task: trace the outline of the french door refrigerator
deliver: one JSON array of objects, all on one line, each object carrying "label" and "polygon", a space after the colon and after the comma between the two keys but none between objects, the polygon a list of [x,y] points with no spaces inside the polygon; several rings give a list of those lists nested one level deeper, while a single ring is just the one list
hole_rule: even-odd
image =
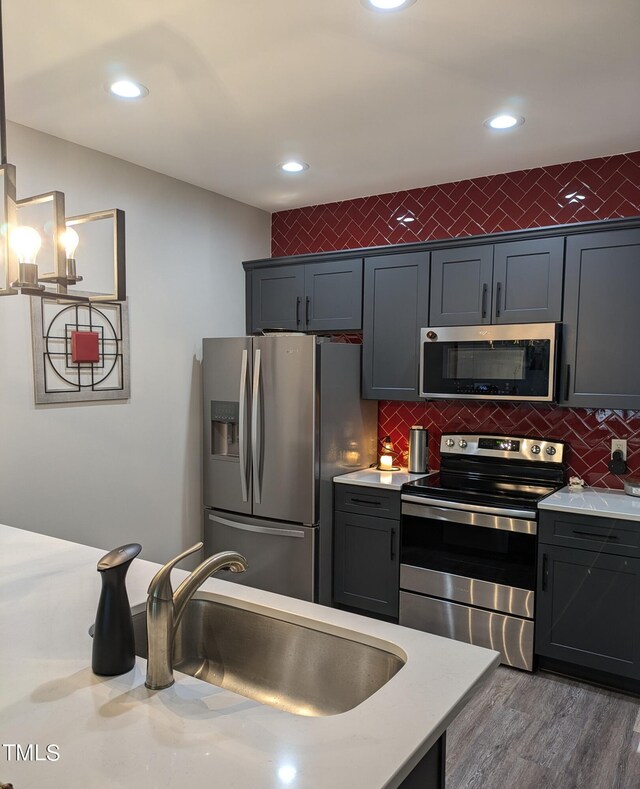
[{"label": "french door refrigerator", "polygon": [[204,539],[206,556],[224,550],[236,550],[246,557],[249,567],[244,573],[224,575],[224,579],[299,598],[331,605],[332,590],[333,476],[369,466],[376,458],[376,403],[360,399],[360,346],[333,342],[313,336],[280,334],[275,336],[203,339],[204,464]]}]

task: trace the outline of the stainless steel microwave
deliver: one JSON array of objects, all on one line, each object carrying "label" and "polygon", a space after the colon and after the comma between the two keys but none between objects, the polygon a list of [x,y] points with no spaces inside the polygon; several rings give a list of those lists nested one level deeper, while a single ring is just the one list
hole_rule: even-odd
[{"label": "stainless steel microwave", "polygon": [[435,327],[421,329],[420,339],[420,396],[429,399],[476,399],[510,401],[553,402],[555,395],[558,343],[560,324],[552,323],[529,324]]}]

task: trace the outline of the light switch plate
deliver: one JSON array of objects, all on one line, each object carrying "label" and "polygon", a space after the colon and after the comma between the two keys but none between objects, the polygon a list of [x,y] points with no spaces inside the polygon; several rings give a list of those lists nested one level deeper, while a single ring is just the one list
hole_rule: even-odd
[{"label": "light switch plate", "polygon": [[622,451],[623,461],[627,459],[627,439],[611,439],[611,457],[613,457],[614,452],[618,450]]}]

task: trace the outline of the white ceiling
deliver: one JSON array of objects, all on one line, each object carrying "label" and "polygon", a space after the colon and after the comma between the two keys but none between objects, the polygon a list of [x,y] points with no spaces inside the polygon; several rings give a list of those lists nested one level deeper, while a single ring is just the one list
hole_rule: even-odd
[{"label": "white ceiling", "polygon": [[[403,12],[376,15],[356,0],[172,0],[4,0],[4,27],[8,119],[56,135],[271,211],[427,185],[500,172],[640,149],[640,0],[419,0]],[[106,94],[104,83],[124,74],[148,86],[151,95],[139,102],[123,102]],[[524,115],[527,123],[512,132],[492,133],[481,124],[489,116],[505,109]],[[296,157],[310,163],[310,169],[298,176],[278,172],[278,163]]]}]

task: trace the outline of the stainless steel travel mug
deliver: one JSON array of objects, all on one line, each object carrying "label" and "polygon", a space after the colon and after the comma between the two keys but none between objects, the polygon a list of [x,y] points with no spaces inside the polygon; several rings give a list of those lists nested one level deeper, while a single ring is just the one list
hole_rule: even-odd
[{"label": "stainless steel travel mug", "polygon": [[421,426],[411,426],[409,434],[408,471],[411,473],[426,473],[428,469],[428,433],[427,429]]}]

